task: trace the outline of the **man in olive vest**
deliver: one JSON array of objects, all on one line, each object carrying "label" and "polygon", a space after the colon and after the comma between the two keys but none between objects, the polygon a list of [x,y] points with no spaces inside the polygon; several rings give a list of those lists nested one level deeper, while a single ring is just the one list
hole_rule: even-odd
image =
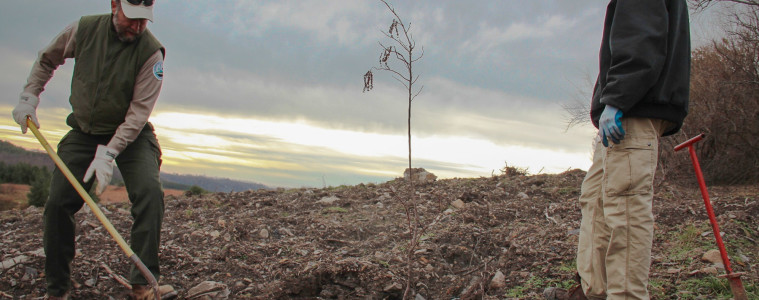
[{"label": "man in olive vest", "polygon": [[[93,176],[97,178],[96,194],[102,193],[111,180],[114,164],[118,163],[132,206],[131,211],[134,221],[131,231],[131,247],[157,279],[160,273],[158,256],[161,225],[164,212],[163,190],[159,178],[161,151],[152,126],[148,120],[162,87],[164,48],[146,27],[148,19],[152,22],[154,0],[111,0],[111,14],[85,16],[65,28],[47,47],[40,51],[13,114],[14,120],[21,126],[22,134],[27,132],[27,116],[39,127],[36,111],[40,95],[56,69],[68,58],[75,58],[71,87],[70,103],[73,111],[65,122],[72,128],[58,143],[58,155],[88,191],[94,183]],[[51,179],[50,196],[45,205],[43,244],[46,256],[45,271],[47,283],[47,299],[67,299],[71,292],[71,264],[75,254],[75,226],[74,215],[85,203],[61,172],[56,168]],[[133,287],[131,297],[135,299],[151,299],[153,294],[146,279],[133,267],[129,278]],[[163,286],[160,292],[175,294],[169,286]]]}]

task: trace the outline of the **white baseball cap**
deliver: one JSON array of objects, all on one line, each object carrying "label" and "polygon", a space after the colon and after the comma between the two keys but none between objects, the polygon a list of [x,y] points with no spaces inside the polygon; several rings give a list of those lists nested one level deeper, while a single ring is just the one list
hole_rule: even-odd
[{"label": "white baseball cap", "polygon": [[130,19],[147,19],[153,22],[153,7],[156,0],[120,0],[122,9],[125,16]]}]

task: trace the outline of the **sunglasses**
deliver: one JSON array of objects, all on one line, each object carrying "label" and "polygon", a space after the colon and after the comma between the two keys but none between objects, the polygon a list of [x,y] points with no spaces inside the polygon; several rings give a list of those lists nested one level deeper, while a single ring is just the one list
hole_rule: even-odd
[{"label": "sunglasses", "polygon": [[154,0],[127,0],[127,2],[133,5],[138,5],[143,4],[148,7],[153,5],[154,4]]}]

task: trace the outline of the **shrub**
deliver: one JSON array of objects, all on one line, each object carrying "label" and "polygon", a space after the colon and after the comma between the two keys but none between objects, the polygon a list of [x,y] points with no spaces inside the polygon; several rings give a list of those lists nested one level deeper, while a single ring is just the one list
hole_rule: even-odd
[{"label": "shrub", "polygon": [[27,195],[28,204],[37,207],[43,207],[48,199],[50,182],[51,177],[51,173],[44,169],[39,169],[36,176],[34,178],[31,183],[31,187],[29,192]]},{"label": "shrub", "polygon": [[507,165],[509,164],[507,162],[504,167],[500,170],[501,173],[507,177],[520,176],[525,176],[529,175],[528,168],[519,167]]},{"label": "shrub", "polygon": [[675,145],[701,133],[705,134],[705,139],[694,145],[706,182],[713,184],[759,183],[759,172],[755,171],[759,163],[759,114],[759,102],[755,99],[759,92],[759,47],[756,43],[748,43],[734,37],[697,49],[693,52],[691,77],[690,110],[680,133],[662,140],[661,149],[661,170],[664,176],[671,179],[694,180],[694,172],[688,151],[672,152]]},{"label": "shrub", "polygon": [[188,190],[189,195],[201,195],[207,193],[208,191],[196,185],[192,185]]}]

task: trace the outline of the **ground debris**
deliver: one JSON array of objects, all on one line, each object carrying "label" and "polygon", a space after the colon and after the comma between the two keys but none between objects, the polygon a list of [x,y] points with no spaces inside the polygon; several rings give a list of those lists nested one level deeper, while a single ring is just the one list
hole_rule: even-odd
[{"label": "ground debris", "polygon": [[[309,188],[251,191],[232,193],[212,193],[199,196],[168,196],[161,240],[161,284],[171,284],[182,299],[293,299],[399,299],[406,289],[407,257],[411,254],[415,280],[411,295],[420,299],[481,299],[530,298],[541,294],[546,285],[572,281],[580,221],[579,188],[585,172],[572,170],[561,174],[517,175],[470,178],[439,179],[417,186],[416,195],[422,224],[426,226],[419,245],[410,254],[407,248],[410,235],[402,202],[408,195],[407,182],[402,178],[379,184],[363,184],[319,189]],[[41,209],[0,211],[0,285],[1,297],[32,299],[45,296]],[[708,240],[713,236],[701,237],[700,233],[709,229],[698,188],[665,184],[657,187],[654,203],[657,231],[651,277],[665,283],[678,276],[707,276],[705,271],[712,263],[674,258],[668,251],[677,241],[676,235],[693,225],[696,238]],[[77,215],[77,255],[72,267],[74,280],[80,283],[72,294],[76,299],[119,299],[129,291],[125,280],[132,264],[92,214],[83,209]],[[759,188],[713,187],[714,203],[722,231],[732,240],[740,240],[743,248],[730,250],[740,254],[732,269],[746,273],[743,278],[757,278],[758,241]],[[128,242],[131,220],[128,203],[104,204],[110,220]],[[696,248],[684,256],[697,258],[710,248]],[[678,293],[677,286],[662,286],[664,295]]]}]

